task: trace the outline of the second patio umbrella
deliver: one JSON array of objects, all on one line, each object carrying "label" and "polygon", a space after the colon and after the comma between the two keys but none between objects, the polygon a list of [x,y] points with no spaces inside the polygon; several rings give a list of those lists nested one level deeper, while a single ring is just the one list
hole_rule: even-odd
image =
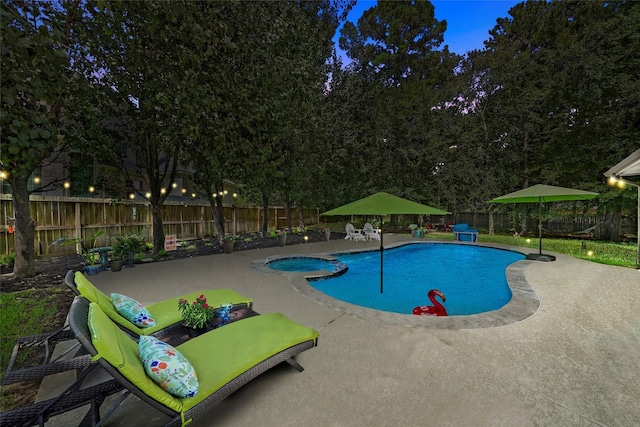
[{"label": "second patio umbrella", "polygon": [[[450,213],[443,210],[402,198],[383,192],[379,192],[367,197],[355,201],[323,213],[321,215],[335,216],[354,215],[378,215],[383,216],[395,214],[438,215],[444,215]],[[383,256],[384,252],[383,241],[383,234],[381,231],[380,248],[380,292],[383,293]]]},{"label": "second patio umbrella", "polygon": [[542,231],[541,208],[543,202],[572,201],[570,200],[589,200],[598,197],[598,193],[561,187],[538,184],[524,189],[495,198],[490,202],[507,204],[510,203],[538,203],[539,209],[539,214],[538,216],[539,222],[538,226],[539,230],[539,254],[529,254],[526,258],[531,259],[553,261],[556,257],[542,254]]}]

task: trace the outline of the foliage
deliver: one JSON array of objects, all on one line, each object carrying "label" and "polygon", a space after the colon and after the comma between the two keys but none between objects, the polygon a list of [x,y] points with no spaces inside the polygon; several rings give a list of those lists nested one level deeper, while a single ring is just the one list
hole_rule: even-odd
[{"label": "foliage", "polygon": [[185,299],[180,299],[178,303],[178,307],[180,311],[184,325],[195,328],[204,328],[215,316],[215,311],[213,307],[209,306],[204,295],[200,295],[196,300],[191,303]]},{"label": "foliage", "polygon": [[85,260],[89,265],[96,265],[100,257],[96,254],[91,252],[91,249],[94,249],[97,238],[105,234],[105,229],[100,229],[89,238],[89,242],[87,245],[82,237],[73,238],[63,237],[53,242],[52,245],[80,245],[81,253]]},{"label": "foliage", "polygon": [[14,261],[16,255],[15,252],[11,252],[7,254],[0,254],[0,265],[1,265],[6,268],[10,267],[13,265]]},{"label": "foliage", "polygon": [[[79,50],[79,36],[83,34],[78,2],[45,2],[33,0],[19,1],[3,1],[0,7],[0,44],[2,52],[1,71],[0,124],[2,129],[1,138],[0,163],[4,171],[8,173],[7,181],[11,186],[16,221],[15,226],[16,255],[14,273],[16,279],[35,275],[34,240],[35,223],[31,217],[29,205],[29,176],[40,166],[57,158],[62,159],[75,146],[82,146],[87,156],[98,151],[98,137],[93,135],[92,143],[87,143],[87,138],[94,133],[98,108],[96,104],[95,90],[84,77],[79,67],[86,57]],[[64,175],[54,177],[53,184],[61,185]]]},{"label": "foliage", "polygon": [[124,235],[120,234],[112,238],[113,241],[112,246],[112,259],[119,260],[125,260],[129,254],[134,254],[146,250],[146,245],[145,238],[140,234],[132,234]]}]

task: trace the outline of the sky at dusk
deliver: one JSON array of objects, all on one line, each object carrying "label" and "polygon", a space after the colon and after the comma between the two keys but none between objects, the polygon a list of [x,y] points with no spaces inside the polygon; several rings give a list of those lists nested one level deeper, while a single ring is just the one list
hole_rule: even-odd
[{"label": "sky at dusk", "polygon": [[[436,20],[447,20],[447,28],[444,38],[444,44],[449,45],[449,50],[458,54],[462,55],[471,50],[484,48],[483,41],[489,38],[488,31],[495,26],[497,18],[507,17],[509,9],[522,1],[508,0],[434,0],[430,2],[434,5]],[[350,12],[347,19],[355,24],[364,11],[376,5],[377,1],[373,0],[358,0],[356,5]],[[334,39],[336,46],[340,34],[339,29]],[[348,61],[345,54],[343,60]]]}]

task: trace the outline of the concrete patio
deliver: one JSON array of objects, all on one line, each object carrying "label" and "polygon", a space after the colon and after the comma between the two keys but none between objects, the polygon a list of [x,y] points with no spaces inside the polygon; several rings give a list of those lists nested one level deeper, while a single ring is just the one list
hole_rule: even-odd
[{"label": "concrete patio", "polygon": [[[492,426],[640,426],[640,271],[602,265],[558,254],[556,262],[529,262],[524,269],[525,277],[541,301],[537,312],[525,320],[499,327],[455,330],[395,325],[343,312],[311,299],[293,287],[290,274],[267,274],[250,267],[251,261],[273,255],[327,253],[379,245],[375,242],[338,241],[247,251],[142,265],[117,273],[103,272],[90,280],[105,293],[124,293],[145,304],[197,290],[229,287],[254,299],[255,310],[261,313],[279,312],[320,332],[319,346],[301,354],[296,360],[306,369],[301,374],[283,363],[248,384],[190,426],[393,426],[397,425]],[[109,426],[159,426],[168,418],[130,396],[104,425]],[[56,426],[76,425],[85,409],[52,418],[47,425]],[[385,244],[409,238],[385,235]],[[44,384],[41,394],[52,393],[52,380]]]}]

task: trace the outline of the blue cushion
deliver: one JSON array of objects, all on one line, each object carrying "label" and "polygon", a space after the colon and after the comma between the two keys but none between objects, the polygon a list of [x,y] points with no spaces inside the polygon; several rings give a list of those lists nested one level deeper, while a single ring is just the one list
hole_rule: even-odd
[{"label": "blue cushion", "polygon": [[141,304],[132,298],[116,293],[111,293],[112,303],[120,315],[124,317],[138,327],[143,328],[154,326],[156,322],[152,317],[148,310]]}]

